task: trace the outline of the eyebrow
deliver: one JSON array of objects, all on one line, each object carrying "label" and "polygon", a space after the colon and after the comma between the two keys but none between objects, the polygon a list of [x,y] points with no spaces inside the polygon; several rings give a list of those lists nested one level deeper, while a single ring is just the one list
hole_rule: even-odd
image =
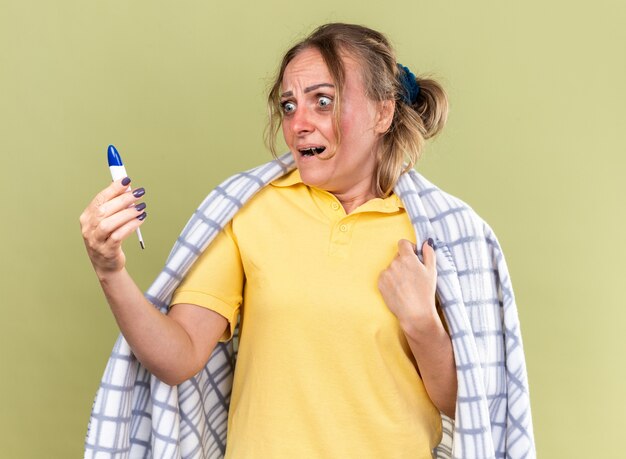
[{"label": "eyebrow", "polygon": [[[306,93],[313,91],[322,87],[329,87],[333,88],[336,87],[332,84],[328,83],[322,83],[314,85],[305,88],[303,92]],[[281,97],[288,97],[293,96],[293,92],[292,91],[288,91],[281,94]]]}]

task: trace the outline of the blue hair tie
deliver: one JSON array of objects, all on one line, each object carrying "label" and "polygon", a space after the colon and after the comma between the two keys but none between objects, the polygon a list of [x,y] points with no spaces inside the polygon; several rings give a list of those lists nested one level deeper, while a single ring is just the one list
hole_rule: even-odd
[{"label": "blue hair tie", "polygon": [[417,81],[416,77],[409,69],[409,68],[398,63],[397,66],[399,70],[399,79],[403,89],[402,97],[405,103],[409,105],[413,105],[417,100],[420,90],[420,86]]}]

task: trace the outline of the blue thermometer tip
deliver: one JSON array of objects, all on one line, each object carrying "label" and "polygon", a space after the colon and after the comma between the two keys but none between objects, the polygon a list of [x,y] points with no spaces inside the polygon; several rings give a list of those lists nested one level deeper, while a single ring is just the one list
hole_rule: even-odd
[{"label": "blue thermometer tip", "polygon": [[123,166],[123,163],[121,158],[117,150],[113,145],[109,145],[108,150],[108,165],[111,166]]}]

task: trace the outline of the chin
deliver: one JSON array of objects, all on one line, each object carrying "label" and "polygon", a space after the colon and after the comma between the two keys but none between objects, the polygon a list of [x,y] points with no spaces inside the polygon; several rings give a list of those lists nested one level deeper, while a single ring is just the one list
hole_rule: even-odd
[{"label": "chin", "polygon": [[299,172],[303,183],[309,186],[313,186],[319,188],[321,188],[325,180],[324,174],[318,170],[313,170],[309,167],[305,166],[302,167],[298,165]]},{"label": "chin", "polygon": [[[302,181],[306,185],[318,188],[323,190],[330,191],[329,185],[336,177],[337,155],[333,154],[327,149],[317,154],[309,155],[300,154],[296,153],[294,156],[295,162],[300,174]],[[292,151],[299,151],[296,149]]]}]

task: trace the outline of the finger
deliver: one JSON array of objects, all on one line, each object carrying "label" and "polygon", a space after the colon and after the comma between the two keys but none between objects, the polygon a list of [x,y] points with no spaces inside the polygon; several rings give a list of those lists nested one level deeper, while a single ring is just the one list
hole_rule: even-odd
[{"label": "finger", "polygon": [[104,243],[110,239],[113,233],[117,232],[123,227],[134,220],[144,220],[146,213],[141,205],[138,205],[118,212],[100,221],[94,231],[92,236],[95,241],[100,243]]},{"label": "finger", "polygon": [[415,255],[416,251],[416,249],[415,245],[408,240],[404,239],[400,239],[398,242],[398,251],[399,255]]},{"label": "finger", "polygon": [[436,256],[434,246],[434,242],[431,237],[423,243],[422,247],[423,261],[424,265],[428,268],[436,268]]},{"label": "finger", "polygon": [[91,202],[88,207],[97,208],[106,202],[126,192],[131,181],[129,177],[126,177],[121,179],[113,181],[109,186],[102,190],[95,196]]},{"label": "finger", "polygon": [[107,242],[116,245],[120,244],[140,227],[145,221],[147,217],[147,213],[143,212],[138,216],[131,219],[131,220],[120,226],[113,232],[110,235]]},{"label": "finger", "polygon": [[125,192],[115,197],[99,206],[97,214],[99,218],[103,219],[130,207],[135,204],[137,200],[145,194],[145,188],[138,188],[130,192]]}]

